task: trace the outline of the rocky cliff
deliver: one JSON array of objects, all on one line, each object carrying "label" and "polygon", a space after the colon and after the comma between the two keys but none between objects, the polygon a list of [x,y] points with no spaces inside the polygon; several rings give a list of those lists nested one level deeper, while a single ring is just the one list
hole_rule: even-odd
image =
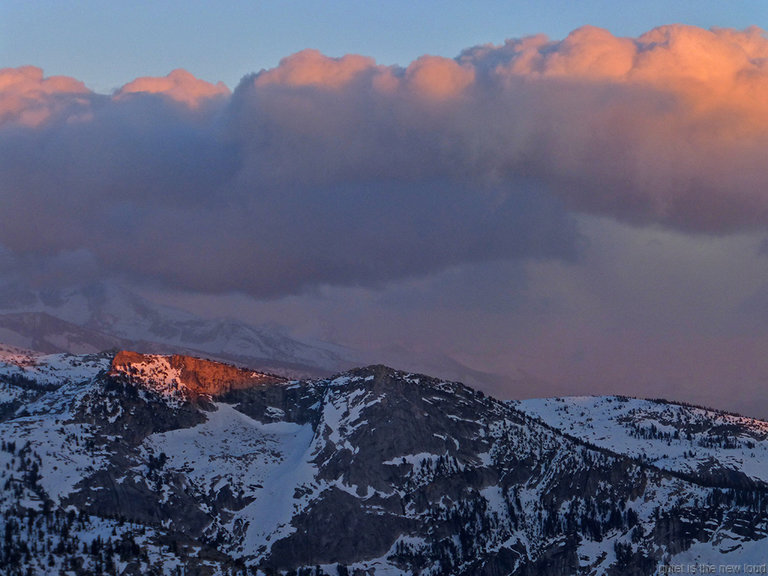
[{"label": "rocky cliff", "polygon": [[116,353],[112,360],[109,375],[113,377],[122,377],[152,384],[173,382],[194,397],[204,395],[214,397],[222,396],[234,390],[246,389],[258,386],[283,382],[285,378],[266,374],[200,358],[175,354],[170,356],[152,355],[128,351],[121,351]]}]

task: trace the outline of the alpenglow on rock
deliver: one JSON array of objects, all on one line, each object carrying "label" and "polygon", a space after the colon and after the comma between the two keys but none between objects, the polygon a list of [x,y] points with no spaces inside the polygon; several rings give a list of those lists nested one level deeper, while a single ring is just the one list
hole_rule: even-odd
[{"label": "alpenglow on rock", "polygon": [[245,389],[257,386],[282,382],[287,379],[200,358],[181,355],[168,356],[143,354],[129,351],[119,351],[112,359],[109,376],[137,381],[139,385],[155,385],[163,383],[184,391],[193,397],[202,396],[218,397],[234,390]]},{"label": "alpenglow on rock", "polygon": [[0,471],[3,542],[0,559],[4,574],[384,574],[421,575],[653,574],[664,568],[697,563],[759,565],[768,541],[768,424],[700,408],[628,398],[608,397],[503,403],[460,384],[377,366],[356,369],[325,379],[293,381],[195,358],[134,353],[45,356],[4,347],[0,353]]}]

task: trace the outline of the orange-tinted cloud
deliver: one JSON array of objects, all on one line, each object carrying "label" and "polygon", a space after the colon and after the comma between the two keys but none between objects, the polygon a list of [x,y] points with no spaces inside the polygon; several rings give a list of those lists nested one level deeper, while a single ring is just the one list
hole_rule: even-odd
[{"label": "orange-tinted cloud", "polygon": [[145,77],[139,78],[125,85],[116,93],[115,97],[120,98],[130,94],[142,93],[153,94],[161,94],[179,102],[183,103],[192,108],[197,107],[200,103],[213,98],[228,96],[231,91],[222,83],[213,84],[199,79],[183,69],[176,69],[164,77]]},{"label": "orange-tinted cloud", "polygon": [[90,92],[83,83],[72,78],[61,76],[44,78],[42,69],[31,66],[0,69],[0,124],[7,122],[17,122],[24,125],[35,126],[39,125],[47,119],[57,110],[61,111],[67,104],[60,96],[65,96],[67,100],[83,103],[82,96],[88,96]]},{"label": "orange-tinted cloud", "polygon": [[530,75],[540,74],[544,76],[575,78],[586,81],[605,79],[624,79],[633,67],[636,54],[636,46],[632,40],[614,37],[610,32],[596,27],[586,26],[575,31],[557,45],[554,51],[552,43],[535,44],[530,48],[523,48],[522,53],[528,57],[521,62],[516,60],[516,66],[509,71],[515,74]]},{"label": "orange-tinted cloud", "polygon": [[[537,42],[532,45],[516,44],[497,50],[498,54],[504,53],[505,62],[495,69],[502,76],[561,78],[579,82],[602,81],[615,86],[625,85],[639,90],[645,87],[683,99],[689,119],[714,120],[717,116],[731,115],[730,121],[736,129],[751,132],[768,128],[768,42],[760,29],[754,27],[743,31],[728,29],[706,30],[692,26],[672,25],[654,29],[636,39],[614,37],[609,31],[591,27],[579,28],[561,42]],[[728,129],[713,123],[709,128],[722,130],[717,136],[727,133]]]},{"label": "orange-tinted cloud", "polygon": [[[760,153],[768,143],[768,41],[758,28],[742,31],[674,25],[657,28],[635,39],[616,38],[607,31],[589,27],[576,30],[563,41],[547,42],[540,37],[467,51],[460,61],[475,66],[506,88],[505,100],[496,101],[515,120],[504,124],[510,132],[537,144],[540,154],[523,151],[528,160],[541,165],[540,176],[551,181],[575,207],[638,220],[654,220],[676,226],[713,231],[762,225],[768,218],[768,199],[760,191],[768,188],[768,178]],[[511,102],[516,99],[521,112],[515,115]]]},{"label": "orange-tinted cloud", "polygon": [[438,100],[457,96],[474,82],[474,70],[470,67],[462,66],[454,60],[433,56],[423,56],[411,64],[404,73],[408,88],[423,96]]},{"label": "orange-tinted cloud", "polygon": [[347,55],[340,58],[334,58],[326,56],[316,50],[308,49],[282,59],[278,67],[270,70],[265,71],[256,76],[254,82],[257,86],[278,85],[293,87],[311,86],[338,89],[346,85],[358,75],[365,71],[375,68],[375,62],[370,58],[357,55]]}]

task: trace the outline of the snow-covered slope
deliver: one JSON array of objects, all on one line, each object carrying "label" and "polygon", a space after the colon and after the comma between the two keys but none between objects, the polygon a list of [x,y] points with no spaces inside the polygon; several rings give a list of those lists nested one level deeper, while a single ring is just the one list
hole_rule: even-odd
[{"label": "snow-covered slope", "polygon": [[722,483],[728,475],[732,482],[744,482],[748,479],[768,485],[768,423],[730,413],[658,400],[648,400],[616,396],[590,396],[524,400],[510,403],[515,407],[565,433],[599,447],[650,463],[663,469],[695,476],[702,480],[711,479],[719,474]]},{"label": "snow-covered slope", "polygon": [[[7,536],[0,550],[0,564],[7,574],[92,573],[139,574],[365,574],[369,575],[582,574],[652,574],[686,562],[752,562],[768,540],[768,491],[763,484],[762,423],[685,406],[612,397],[502,403],[460,384],[378,366],[356,369],[320,380],[289,381],[196,359],[127,353],[110,356],[37,355],[7,347],[0,351],[0,486],[0,529]],[[675,437],[676,429],[700,456],[687,456]]]},{"label": "snow-covered slope", "polygon": [[0,376],[16,376],[32,380],[38,385],[45,385],[59,387],[65,383],[76,383],[90,380],[101,371],[109,369],[112,354],[107,353],[83,355],[63,354],[46,354],[0,344]]}]

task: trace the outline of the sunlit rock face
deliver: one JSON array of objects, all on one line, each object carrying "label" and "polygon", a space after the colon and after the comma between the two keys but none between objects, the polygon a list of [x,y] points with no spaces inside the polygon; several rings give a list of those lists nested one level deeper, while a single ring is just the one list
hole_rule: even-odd
[{"label": "sunlit rock face", "polygon": [[111,364],[110,375],[143,380],[148,384],[181,387],[194,397],[202,395],[217,397],[233,391],[283,381],[283,378],[268,375],[258,372],[200,358],[176,354],[171,356],[151,355],[128,351],[120,351],[114,357]]}]

